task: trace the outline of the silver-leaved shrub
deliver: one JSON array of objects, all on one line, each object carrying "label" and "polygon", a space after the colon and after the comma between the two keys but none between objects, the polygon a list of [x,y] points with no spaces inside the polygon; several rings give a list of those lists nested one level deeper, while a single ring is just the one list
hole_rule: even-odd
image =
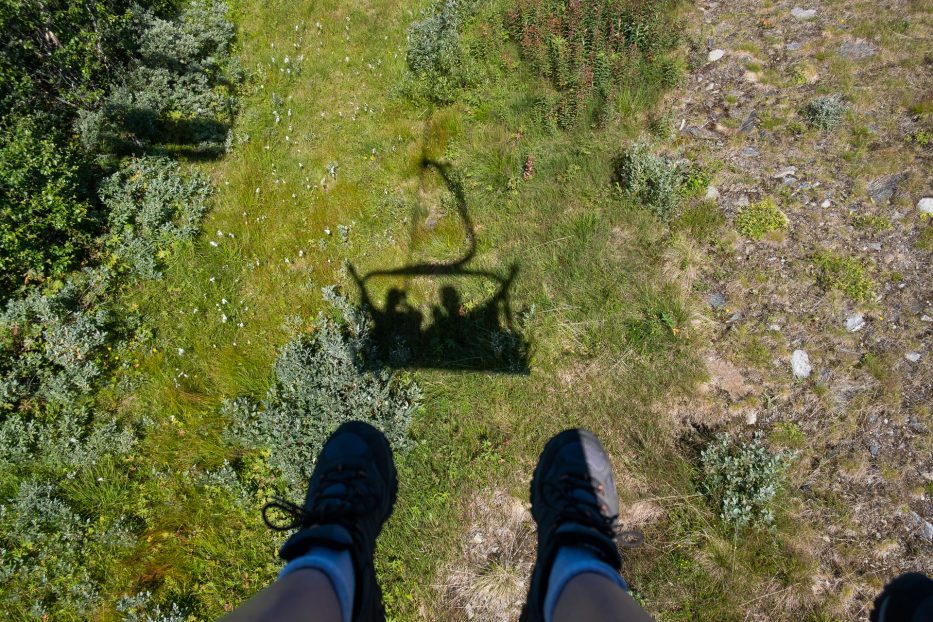
[{"label": "silver-leaved shrub", "polygon": [[732,527],[758,526],[769,527],[775,522],[773,503],[783,484],[786,469],[792,456],[789,451],[772,452],[762,442],[758,434],[749,442],[739,443],[727,435],[720,435],[703,450],[701,456],[703,471],[702,490],[719,513],[721,519]]},{"label": "silver-leaved shrub", "polygon": [[420,401],[421,391],[413,381],[383,367],[375,360],[369,319],[331,288],[325,288],[325,297],[343,313],[340,322],[322,315],[317,319],[312,334],[295,337],[281,349],[275,365],[275,382],[259,404],[247,398],[228,400],[223,408],[230,421],[229,435],[238,442],[266,453],[269,466],[283,479],[288,491],[298,499],[303,495],[320,449],[331,432],[347,420],[363,420],[382,430],[395,448],[404,448],[411,418]]},{"label": "silver-leaved shrub", "polygon": [[198,233],[201,220],[208,207],[208,200],[212,192],[212,186],[207,178],[196,172],[183,172],[178,162],[167,158],[149,156],[127,161],[121,169],[103,182],[99,194],[108,212],[109,233],[107,243],[118,262],[126,266],[133,275],[148,279],[160,278],[158,257],[177,242],[193,238]]}]

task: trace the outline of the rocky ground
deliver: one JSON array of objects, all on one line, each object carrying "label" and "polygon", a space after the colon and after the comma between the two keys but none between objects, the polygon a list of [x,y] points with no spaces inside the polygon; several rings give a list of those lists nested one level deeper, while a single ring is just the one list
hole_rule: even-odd
[{"label": "rocky ground", "polygon": [[[933,334],[933,279],[929,276],[933,249],[933,145],[930,140],[933,87],[933,11],[924,2],[700,2],[692,20],[692,71],[687,85],[669,98],[678,146],[691,159],[716,172],[708,198],[716,200],[730,225],[745,206],[770,198],[787,217],[787,226],[756,240],[735,231],[713,242],[696,278],[697,298],[715,320],[709,354],[711,381],[701,402],[682,409],[688,423],[701,426],[723,421],[761,429],[773,441],[801,452],[794,480],[805,501],[791,513],[800,524],[800,549],[814,564],[813,585],[800,587],[801,597],[834,602],[834,609],[844,618],[863,617],[879,583],[904,570],[933,571],[933,389],[931,338]],[[837,94],[846,110],[833,130],[815,128],[803,110],[816,97]],[[818,259],[828,251],[847,267],[828,275]]]}]

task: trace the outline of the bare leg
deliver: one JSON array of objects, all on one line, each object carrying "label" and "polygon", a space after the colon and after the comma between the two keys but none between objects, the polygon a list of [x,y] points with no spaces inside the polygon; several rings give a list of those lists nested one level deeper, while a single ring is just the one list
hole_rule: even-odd
[{"label": "bare leg", "polygon": [[342,614],[336,594],[326,574],[314,569],[302,569],[290,573],[261,591],[236,610],[223,618],[224,622],[341,622]]},{"label": "bare leg", "polygon": [[621,587],[606,577],[593,573],[582,573],[570,580],[558,598],[553,617],[553,622],[575,622],[581,620],[593,622],[653,622],[653,620],[635,600]]}]

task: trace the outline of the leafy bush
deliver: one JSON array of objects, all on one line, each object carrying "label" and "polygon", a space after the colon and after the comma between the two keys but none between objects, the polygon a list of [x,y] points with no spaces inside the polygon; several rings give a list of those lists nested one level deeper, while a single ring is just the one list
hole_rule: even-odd
[{"label": "leafy bush", "polygon": [[159,278],[158,258],[178,241],[190,239],[196,235],[212,189],[208,180],[200,174],[184,174],[177,162],[166,158],[145,157],[129,161],[121,170],[105,180],[100,189],[100,196],[108,211],[108,223],[110,230],[108,246],[120,261],[129,267],[132,273],[144,278]]},{"label": "leafy bush", "polygon": [[36,398],[43,402],[58,404],[70,403],[90,393],[101,371],[98,359],[106,340],[110,315],[100,303],[109,281],[109,272],[88,269],[71,277],[59,291],[47,293],[34,289],[23,298],[11,300],[0,319],[0,412],[14,409],[25,401]]},{"label": "leafy bush", "polygon": [[615,93],[625,81],[648,81],[662,88],[670,86],[679,79],[679,67],[662,54],[676,43],[676,31],[667,19],[672,3],[665,0],[637,3],[620,0],[601,0],[590,2],[559,0],[518,0],[505,17],[507,30],[533,68],[557,90],[557,98],[544,105],[546,117],[565,129],[589,120],[592,114],[598,120],[604,117]]},{"label": "leafy bush", "polygon": [[663,219],[670,219],[681,204],[681,188],[683,173],[677,164],[662,156],[653,153],[645,143],[633,143],[614,163],[614,180],[626,195]]},{"label": "leafy bush", "polygon": [[0,423],[0,559],[0,609],[7,613],[20,612],[20,619],[87,620],[98,606],[107,564],[126,552],[135,542],[122,512],[112,515],[99,512],[101,487],[112,485],[98,476],[100,466],[128,453],[135,441],[134,435],[112,421],[95,425],[89,413],[69,410],[54,422],[46,423],[25,417],[20,413],[12,414]]},{"label": "leafy bush", "polygon": [[740,208],[737,214],[735,222],[737,230],[745,236],[758,240],[771,232],[786,229],[788,222],[787,216],[779,209],[773,199],[766,198],[761,201]]},{"label": "leafy bush", "polygon": [[866,268],[854,258],[846,257],[827,250],[822,250],[813,255],[813,263],[817,270],[817,284],[825,290],[836,290],[841,291],[857,302],[870,302],[875,296],[875,285]]},{"label": "leafy bush", "polygon": [[234,107],[232,84],[238,80],[238,68],[230,55],[234,32],[232,23],[227,19],[228,6],[222,1],[195,1],[175,20],[166,20],[149,13],[142,15],[138,56],[119,84],[107,96],[100,107],[82,112],[76,126],[87,151],[109,153],[136,152],[151,145],[193,144],[202,152],[215,154],[223,151]]},{"label": "leafy bush", "polygon": [[792,455],[787,452],[772,453],[762,442],[757,434],[751,442],[738,444],[729,436],[721,435],[708,445],[701,455],[703,471],[702,488],[708,499],[718,511],[721,519],[736,529],[751,525],[767,527],[773,525],[774,519],[772,504],[783,483],[784,473]]},{"label": "leafy bush", "polygon": [[80,196],[77,166],[47,131],[40,130],[38,122],[31,117],[14,117],[0,125],[0,294],[9,293],[28,278],[58,277],[72,265],[88,238],[83,231],[88,221],[88,205]]},{"label": "leafy bush", "polygon": [[847,109],[841,94],[834,94],[816,98],[808,103],[802,113],[812,127],[825,131],[832,131],[840,122]]},{"label": "leafy bush", "polygon": [[329,288],[325,288],[325,295],[342,313],[344,321],[338,322],[320,315],[312,335],[295,338],[282,348],[275,365],[275,383],[258,405],[245,397],[228,401],[223,409],[231,421],[229,430],[232,437],[245,445],[268,452],[268,464],[282,477],[289,492],[297,497],[303,495],[317,456],[327,436],[343,422],[351,420],[364,420],[381,429],[396,448],[404,446],[408,427],[421,395],[417,385],[383,368],[373,359],[374,347],[370,337],[371,327],[368,318]]},{"label": "leafy bush", "polygon": [[408,31],[408,47],[406,58],[409,68],[429,97],[440,103],[449,103],[456,96],[456,91],[466,80],[464,52],[461,46],[461,29],[464,21],[469,15],[475,0],[443,0],[431,7],[423,18],[412,23]]}]

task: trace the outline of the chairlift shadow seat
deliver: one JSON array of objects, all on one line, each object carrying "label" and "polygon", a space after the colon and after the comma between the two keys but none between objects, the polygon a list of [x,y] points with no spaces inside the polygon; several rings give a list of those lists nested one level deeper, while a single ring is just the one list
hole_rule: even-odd
[{"label": "chairlift shadow seat", "polygon": [[[475,231],[467,209],[462,186],[452,173],[448,164],[424,158],[421,164],[422,177],[427,170],[435,170],[456,200],[457,210],[468,240],[468,248],[461,258],[448,262],[422,262],[391,269],[373,270],[361,276],[351,264],[349,270],[359,290],[361,304],[371,315],[374,322],[374,335],[386,363],[395,368],[427,368],[524,374],[529,372],[529,345],[515,324],[509,294],[519,269],[513,263],[505,274],[466,267],[476,254]],[[381,306],[374,302],[368,288],[373,278],[420,277],[449,280],[466,279],[484,279],[496,283],[495,293],[481,304],[468,306],[463,303],[460,291],[454,285],[446,284],[440,288],[440,305],[434,305],[428,315],[410,304],[407,280],[404,288],[390,287]]]}]

